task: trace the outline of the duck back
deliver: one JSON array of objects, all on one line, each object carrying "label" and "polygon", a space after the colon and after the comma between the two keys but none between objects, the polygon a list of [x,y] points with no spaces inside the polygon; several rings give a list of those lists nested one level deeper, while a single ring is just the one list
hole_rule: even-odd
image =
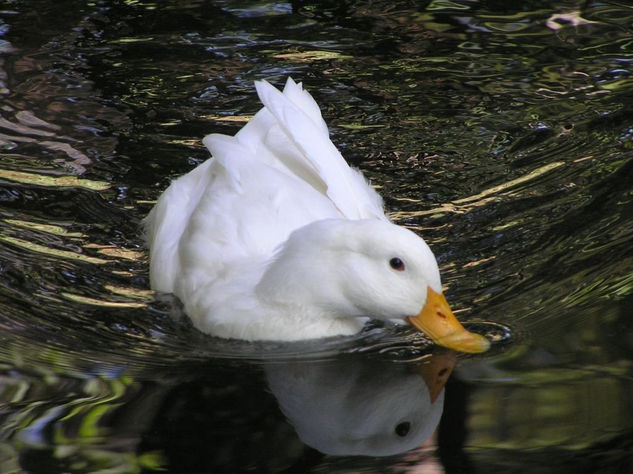
[{"label": "duck back", "polygon": [[150,251],[150,276],[152,288],[161,292],[173,292],[182,298],[177,284],[185,273],[192,271],[204,278],[206,284],[216,279],[241,262],[270,259],[278,246],[284,242],[292,231],[317,220],[332,218],[362,219],[369,218],[386,220],[380,196],[369,186],[360,172],[349,167],[329,138],[328,131],[317,104],[301,85],[289,78],[282,93],[265,81],[256,83],[257,92],[264,106],[234,137],[218,134],[210,134],[202,140],[213,156],[186,175],[175,180],[163,194],[144,222]]}]

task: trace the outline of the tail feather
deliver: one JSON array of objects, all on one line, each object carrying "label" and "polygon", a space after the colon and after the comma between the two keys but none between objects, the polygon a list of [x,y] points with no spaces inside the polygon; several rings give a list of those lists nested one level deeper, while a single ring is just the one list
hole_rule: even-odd
[{"label": "tail feather", "polygon": [[325,190],[326,194],[345,217],[353,219],[366,218],[384,218],[381,201],[379,197],[355,171],[350,168],[329,138],[327,128],[321,116],[318,106],[311,96],[289,77],[283,93],[264,81],[255,83],[261,101],[276,120],[276,124],[288,140],[283,140],[275,136],[275,127],[267,134],[267,144],[274,149],[273,153],[283,160],[284,164],[319,190]]}]

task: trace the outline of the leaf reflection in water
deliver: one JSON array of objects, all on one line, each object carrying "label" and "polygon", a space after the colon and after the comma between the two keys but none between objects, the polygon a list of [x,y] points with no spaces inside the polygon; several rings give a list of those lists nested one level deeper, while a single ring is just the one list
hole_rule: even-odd
[{"label": "leaf reflection in water", "polygon": [[[159,453],[151,452],[136,454],[128,448],[138,443],[140,438],[137,426],[141,419],[137,417],[124,417],[122,422],[113,423],[113,419],[122,415],[121,406],[131,402],[139,393],[140,385],[128,376],[112,377],[86,377],[82,379],[75,379],[50,373],[14,373],[0,378],[0,401],[5,407],[1,420],[0,439],[12,441],[1,445],[0,472],[16,472],[26,468],[45,453],[55,460],[47,468],[62,472],[94,471],[98,466],[117,472],[138,472],[142,469],[154,470],[161,467],[162,460]],[[114,428],[121,433],[125,433],[125,442],[110,437]],[[18,445],[22,455],[15,451]],[[21,463],[16,462],[21,457]]]}]

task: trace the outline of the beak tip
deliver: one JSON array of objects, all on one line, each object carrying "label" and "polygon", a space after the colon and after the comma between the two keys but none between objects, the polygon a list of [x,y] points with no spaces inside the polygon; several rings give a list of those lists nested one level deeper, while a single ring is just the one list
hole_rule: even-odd
[{"label": "beak tip", "polygon": [[471,345],[472,349],[472,353],[481,353],[485,352],[489,350],[491,345],[490,341],[485,337],[478,334],[474,334],[472,335],[477,336]]},{"label": "beak tip", "polygon": [[491,343],[487,338],[479,334],[469,332],[464,329],[464,333],[456,335],[458,337],[453,337],[439,340],[435,342],[440,345],[460,352],[476,354],[485,352],[489,350]]}]

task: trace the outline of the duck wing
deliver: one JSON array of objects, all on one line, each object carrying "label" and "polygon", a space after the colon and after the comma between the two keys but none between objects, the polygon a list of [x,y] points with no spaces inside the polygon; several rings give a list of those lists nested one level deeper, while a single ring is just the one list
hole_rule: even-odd
[{"label": "duck wing", "polygon": [[291,232],[314,221],[329,218],[370,218],[385,219],[381,198],[367,183],[361,173],[350,168],[331,141],[317,104],[301,86],[289,78],[283,93],[264,81],[256,83],[259,96],[265,106],[235,137],[218,134],[210,134],[202,140],[212,154],[211,158],[186,175],[174,181],[159,199],[157,204],[146,219],[145,225],[150,251],[150,277],[153,288],[158,291],[180,293],[178,287],[185,272],[188,287],[202,285],[222,277],[237,265],[267,260]]},{"label": "duck wing", "polygon": [[174,181],[163,194],[145,221],[150,249],[150,277],[152,286],[156,291],[180,293],[178,288],[184,274],[188,274],[187,283],[192,291],[198,286],[223,277],[234,267],[268,259],[293,230],[316,220],[340,216],[339,211],[326,197],[307,184],[265,163],[232,137],[215,136],[213,143],[213,157],[186,175]]}]

